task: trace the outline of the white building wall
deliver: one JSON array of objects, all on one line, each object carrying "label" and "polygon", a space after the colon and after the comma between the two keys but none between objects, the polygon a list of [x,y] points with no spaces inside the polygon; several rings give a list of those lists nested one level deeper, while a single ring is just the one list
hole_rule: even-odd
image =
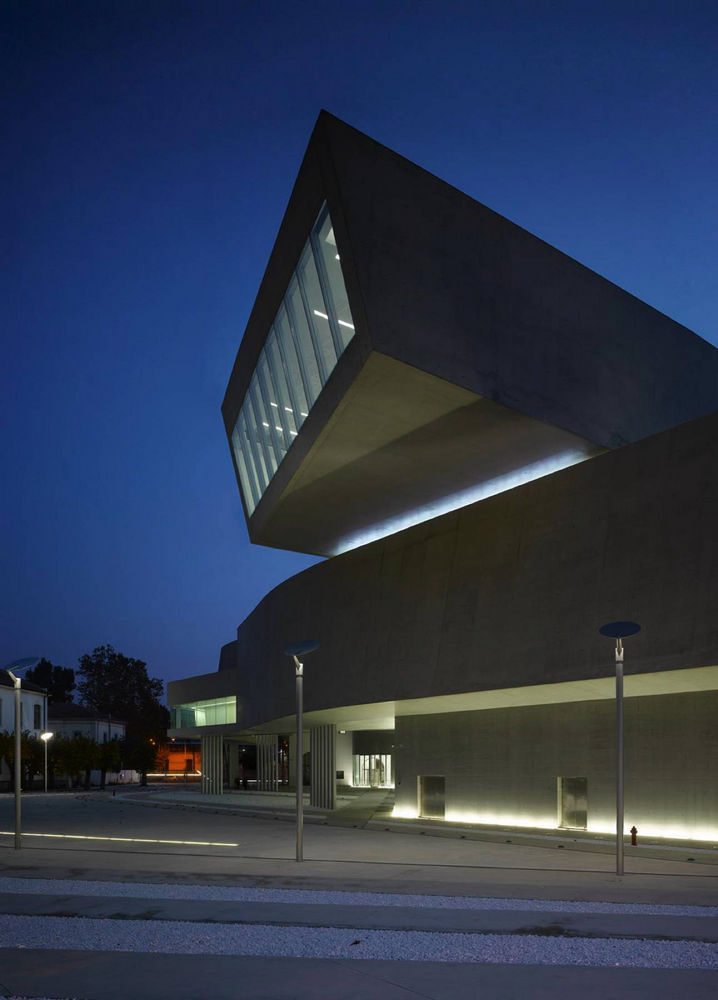
[{"label": "white building wall", "polygon": [[[22,731],[28,731],[36,736],[46,729],[46,697],[43,693],[26,691],[21,689],[21,706],[22,712],[21,727]],[[14,689],[3,686],[0,690],[0,731],[14,732]]]},{"label": "white building wall", "polygon": [[337,772],[343,771],[343,778],[337,778],[338,784],[352,785],[353,765],[352,755],[353,749],[353,737],[351,732],[344,732],[338,731],[336,737],[336,766]]},{"label": "white building wall", "polygon": [[[21,689],[21,730],[29,732],[33,736],[38,738],[41,732],[45,731],[47,722],[47,699],[44,693],[28,691]],[[15,725],[15,703],[14,688],[2,686],[0,690],[0,732],[14,733]],[[10,770],[5,759],[0,757],[0,782],[4,786],[11,780]]]},{"label": "white building wall", "polygon": [[124,740],[126,727],[124,723],[89,719],[74,719],[70,720],[51,720],[50,729],[55,734],[71,738],[78,734],[92,739],[99,743],[107,742],[113,739]]}]

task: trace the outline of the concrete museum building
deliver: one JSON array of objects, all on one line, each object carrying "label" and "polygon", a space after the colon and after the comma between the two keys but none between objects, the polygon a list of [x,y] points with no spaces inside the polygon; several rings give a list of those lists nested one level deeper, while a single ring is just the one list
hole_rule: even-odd
[{"label": "concrete museum building", "polygon": [[613,620],[636,620],[643,629],[626,643],[625,722],[625,819],[646,835],[718,840],[718,350],[679,324],[419,167],[324,112],[317,121],[231,373],[222,411],[250,538],[254,543],[327,557],[269,592],[221,650],[218,671],[169,684],[174,737],[201,737],[205,792],[236,784],[241,746],[256,743],[259,788],[273,789],[287,761],[291,784],[295,774],[294,666],[283,650],[300,639],[320,640],[305,665],[303,753],[311,755],[311,802],[332,809],[338,783],[395,786],[395,816],[540,828],[615,829],[614,645],[597,628]]}]

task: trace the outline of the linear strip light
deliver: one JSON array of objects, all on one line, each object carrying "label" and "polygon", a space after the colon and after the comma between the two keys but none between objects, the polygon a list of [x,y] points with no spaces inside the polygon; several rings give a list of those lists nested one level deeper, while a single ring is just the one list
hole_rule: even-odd
[{"label": "linear strip light", "polygon": [[[545,815],[533,815],[529,813],[497,813],[486,811],[447,809],[442,821],[449,824],[460,824],[495,827],[529,828],[562,834],[568,836],[575,831],[571,828],[557,826],[556,822]],[[659,823],[653,824],[649,821],[641,823],[640,835],[652,839],[685,840],[716,843],[718,839],[718,829],[698,826],[694,827],[673,823],[663,824]],[[605,835],[615,834],[615,822],[597,820],[589,823],[585,830],[580,830],[581,833]],[[392,818],[405,819],[421,819],[418,811],[415,807],[395,806],[392,813]]]},{"label": "linear strip light", "polygon": [[[353,330],[355,329],[354,325],[350,322],[339,319],[336,322],[340,325]],[[323,319],[328,320],[328,315],[318,310],[314,309],[313,312],[316,316]]]},{"label": "linear strip light", "polygon": [[377,524],[369,526],[341,540],[330,554],[337,555],[480,501],[564,469],[589,457],[586,451],[571,450],[558,453],[490,480],[482,482],[454,494],[437,499],[426,505],[397,515]]},{"label": "linear strip light", "polygon": [[[118,837],[106,836],[36,833],[29,833],[23,832],[22,837],[28,837],[83,840],[140,843],[145,843],[200,846],[239,847],[240,845],[236,843],[188,841],[184,840],[173,840],[142,838]],[[0,831],[0,836],[14,836],[14,832]]]}]

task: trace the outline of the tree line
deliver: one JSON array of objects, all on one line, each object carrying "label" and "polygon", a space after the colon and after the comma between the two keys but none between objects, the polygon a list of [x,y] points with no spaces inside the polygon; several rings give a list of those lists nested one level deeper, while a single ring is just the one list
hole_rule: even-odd
[{"label": "tree line", "polygon": [[[72,788],[81,785],[89,789],[92,770],[99,770],[101,775],[100,787],[105,788],[107,772],[117,772],[122,766],[123,741],[115,740],[101,743],[85,735],[68,736],[56,734],[48,745],[48,765],[49,787],[55,788],[57,776],[62,775]],[[21,734],[21,785],[24,790],[31,790],[34,776],[44,771],[44,742],[27,732]],[[5,758],[11,773],[10,791],[14,791],[14,761],[15,755],[14,734],[0,731],[0,758]]]},{"label": "tree line", "polygon": [[[47,689],[49,704],[77,703],[104,717],[111,717],[126,724],[126,739],[99,743],[87,736],[55,735],[48,745],[48,769],[51,775],[62,773],[89,786],[90,772],[99,768],[103,788],[106,773],[124,768],[138,771],[145,784],[147,772],[154,768],[157,746],[164,742],[169,724],[169,711],[162,703],[163,681],[148,676],[146,663],[118,652],[110,645],[103,645],[80,657],[78,670],[53,664],[45,658],[25,674],[25,679]],[[29,733],[22,733],[23,786],[29,787],[32,775],[44,770],[44,744]],[[0,732],[0,759],[6,758],[14,781],[14,734]]]}]

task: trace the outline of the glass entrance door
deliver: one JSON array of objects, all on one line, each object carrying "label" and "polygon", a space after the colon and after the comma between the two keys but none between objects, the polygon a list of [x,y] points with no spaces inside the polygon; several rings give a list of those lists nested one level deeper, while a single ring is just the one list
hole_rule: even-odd
[{"label": "glass entrance door", "polygon": [[392,759],[390,754],[362,754],[353,756],[353,787],[393,787]]}]

